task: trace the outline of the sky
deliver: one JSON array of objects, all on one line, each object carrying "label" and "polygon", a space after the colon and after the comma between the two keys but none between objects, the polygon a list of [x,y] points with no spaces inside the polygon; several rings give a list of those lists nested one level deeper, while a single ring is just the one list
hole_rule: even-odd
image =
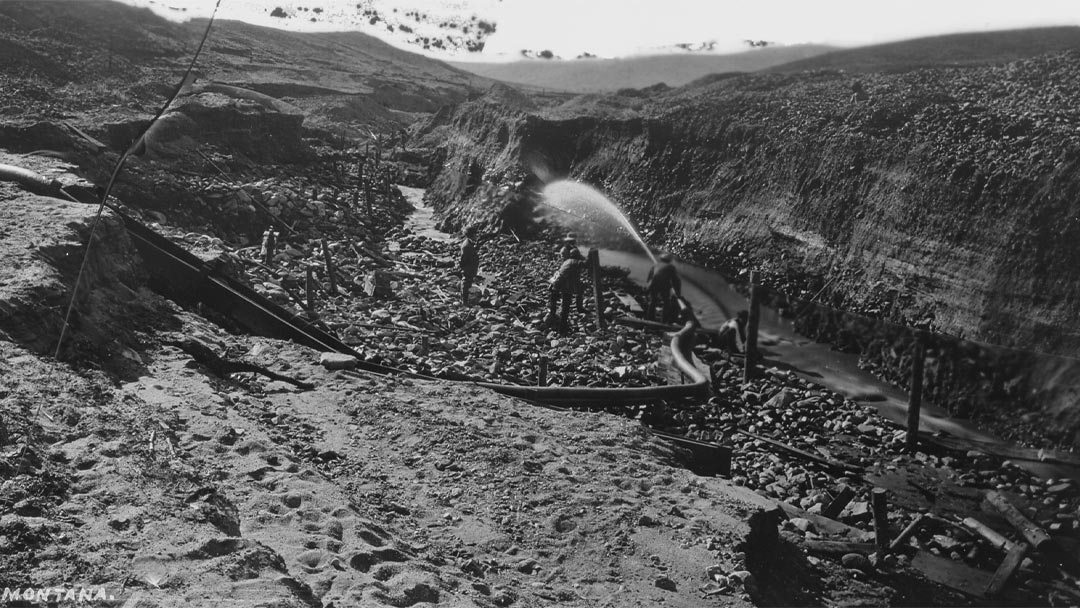
[{"label": "sky", "polygon": [[[996,30],[1049,25],[1080,25],[1080,0],[916,0],[898,1],[862,0],[556,0],[221,0],[220,17],[295,30],[358,30],[373,34],[397,46],[443,59],[494,61],[521,58],[523,49],[533,56],[544,49],[565,60],[583,56],[617,57],[658,52],[705,51],[723,53],[749,50],[748,39],[778,45],[809,43],[854,46],[946,33]],[[127,3],[150,8],[167,17],[180,19],[208,15],[216,0],[123,0]],[[270,17],[270,12],[280,6],[288,17]],[[494,32],[480,24],[494,25]]]}]

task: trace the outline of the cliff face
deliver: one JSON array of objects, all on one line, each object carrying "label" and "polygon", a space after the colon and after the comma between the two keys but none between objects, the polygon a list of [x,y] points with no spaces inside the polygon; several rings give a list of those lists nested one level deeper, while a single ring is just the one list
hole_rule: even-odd
[{"label": "cliff face", "polygon": [[543,108],[506,88],[437,114],[419,132],[418,143],[437,148],[439,164],[429,197],[449,219],[499,215],[499,203],[479,203],[483,182],[517,181],[526,191],[559,176],[595,184],[629,213],[651,242],[709,267],[734,268],[734,255],[795,279],[790,288],[828,286],[838,306],[929,321],[940,331],[993,343],[1069,355],[1080,353],[1080,335],[1070,330],[1080,307],[1080,116],[1074,102],[1080,92],[1080,53],[1074,51],[993,67],[918,70],[905,73],[850,76],[838,72],[750,75],[713,79],[678,89],[576,98]]}]

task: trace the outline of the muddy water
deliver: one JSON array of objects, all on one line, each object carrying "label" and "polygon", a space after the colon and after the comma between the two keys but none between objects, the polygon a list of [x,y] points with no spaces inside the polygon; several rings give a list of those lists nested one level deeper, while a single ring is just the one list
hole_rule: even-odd
[{"label": "muddy water", "polygon": [[[908,395],[858,367],[858,355],[832,351],[829,345],[815,342],[798,335],[787,321],[771,310],[762,307],[759,329],[759,347],[768,365],[789,370],[859,403],[872,405],[887,419],[906,425]],[[699,320],[704,327],[718,328],[738,311],[749,307],[746,299],[731,287],[721,275],[704,268],[678,262],[677,267],[684,280],[683,295],[693,307]],[[949,418],[947,412],[931,404],[923,402],[920,429],[931,433],[944,432],[954,436],[990,444],[1010,445],[999,438],[979,430],[966,421]],[[406,221],[406,228],[417,234],[444,241],[451,240],[452,236],[435,229],[434,210],[422,203],[423,190],[398,186],[403,194],[418,210]],[[644,255],[614,250],[601,250],[600,259],[602,265],[623,267],[629,270],[631,279],[643,284],[653,261]],[[1080,471],[1069,467],[1030,461],[1017,461],[1021,466],[1041,476],[1080,479]]]}]

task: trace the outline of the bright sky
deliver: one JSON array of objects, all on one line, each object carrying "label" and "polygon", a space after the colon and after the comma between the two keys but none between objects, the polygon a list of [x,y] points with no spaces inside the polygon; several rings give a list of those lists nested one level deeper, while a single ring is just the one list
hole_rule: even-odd
[{"label": "bright sky", "polygon": [[[670,49],[681,43],[699,46],[712,42],[715,52],[735,52],[749,48],[743,40],[763,40],[779,44],[820,43],[851,46],[945,33],[980,31],[1051,25],[1080,25],[1080,0],[891,0],[573,0],[222,0],[219,16],[272,26],[306,30],[355,29],[376,35],[398,46],[425,53],[424,49],[408,43],[410,37],[456,35],[460,30],[437,27],[453,19],[466,25],[472,17],[496,24],[496,31],[487,37],[483,53],[425,52],[441,58],[488,60],[519,57],[521,49],[547,50],[568,60],[585,53],[608,57],[645,53],[652,49]],[[160,14],[175,17],[206,16],[216,0],[122,0],[130,4],[150,7]],[[271,18],[268,13],[280,5],[291,17],[287,19]],[[374,10],[384,19],[372,26],[363,10]],[[398,28],[404,23],[412,32],[411,36]],[[386,23],[398,26],[393,33],[387,32]]]}]

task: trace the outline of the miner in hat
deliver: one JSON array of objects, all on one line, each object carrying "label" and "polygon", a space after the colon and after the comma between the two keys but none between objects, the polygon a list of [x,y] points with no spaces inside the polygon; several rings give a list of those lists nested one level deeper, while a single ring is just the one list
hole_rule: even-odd
[{"label": "miner in hat", "polygon": [[652,319],[655,308],[658,304],[662,306],[662,322],[669,323],[674,319],[673,295],[676,298],[681,297],[681,280],[673,264],[674,258],[670,253],[662,253],[656,263],[650,270],[647,276],[647,283],[648,303],[645,312],[645,319]]}]

